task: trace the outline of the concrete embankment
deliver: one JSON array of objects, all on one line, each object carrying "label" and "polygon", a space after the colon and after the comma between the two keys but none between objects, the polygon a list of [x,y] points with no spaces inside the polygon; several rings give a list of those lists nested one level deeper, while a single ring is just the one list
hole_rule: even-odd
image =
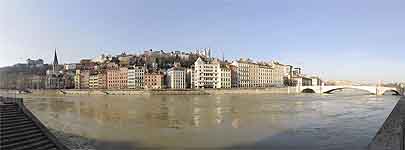
[{"label": "concrete embankment", "polygon": [[290,88],[286,87],[284,88],[277,88],[255,89],[207,89],[193,90],[189,89],[185,90],[166,90],[168,89],[162,90],[79,90],[75,89],[67,90],[62,90],[55,92],[59,94],[74,95],[210,95],[233,94],[295,94],[296,92],[295,88],[291,87]]},{"label": "concrete embankment", "polygon": [[404,149],[403,144],[404,146],[404,130],[405,110],[405,99],[403,96],[398,102],[388,117],[371,142],[368,147],[369,150],[402,150]]}]

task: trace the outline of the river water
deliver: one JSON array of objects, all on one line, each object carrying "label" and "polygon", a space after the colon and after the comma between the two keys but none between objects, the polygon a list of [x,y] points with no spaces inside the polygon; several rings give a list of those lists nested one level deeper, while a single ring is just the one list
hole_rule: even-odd
[{"label": "river water", "polygon": [[98,149],[126,149],[130,150],[139,148],[156,149],[259,149],[301,150],[365,149],[386,118],[392,110],[399,98],[395,96],[377,96],[360,93],[342,93],[327,95],[311,94],[289,95],[215,95],[157,96],[24,96],[26,104],[48,127],[71,134],[96,141],[93,145]]}]

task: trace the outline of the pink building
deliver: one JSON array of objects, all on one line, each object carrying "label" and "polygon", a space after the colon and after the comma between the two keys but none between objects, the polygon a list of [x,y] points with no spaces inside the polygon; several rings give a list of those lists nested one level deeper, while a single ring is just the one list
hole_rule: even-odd
[{"label": "pink building", "polygon": [[115,69],[107,70],[107,88],[110,89],[127,89],[128,75],[128,68],[118,68],[120,69]]}]

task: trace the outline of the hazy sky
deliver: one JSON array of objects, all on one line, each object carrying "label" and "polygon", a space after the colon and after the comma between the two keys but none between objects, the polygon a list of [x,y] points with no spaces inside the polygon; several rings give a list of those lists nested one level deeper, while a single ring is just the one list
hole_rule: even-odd
[{"label": "hazy sky", "polygon": [[147,48],[158,49],[176,49],[213,48],[217,57],[221,57],[220,50],[224,50],[226,58],[231,59],[242,57],[248,57],[260,60],[278,60],[284,63],[302,67],[305,73],[321,75],[324,79],[345,79],[367,81],[383,80],[388,81],[401,81],[405,80],[405,38],[405,0],[264,0],[260,1],[232,0],[127,0],[109,1],[95,0],[0,0],[0,66],[23,62],[28,58],[42,58],[49,63],[52,59],[54,48],[58,48],[59,63],[76,62],[81,58],[90,58],[103,53],[117,54],[121,52],[135,53]]}]

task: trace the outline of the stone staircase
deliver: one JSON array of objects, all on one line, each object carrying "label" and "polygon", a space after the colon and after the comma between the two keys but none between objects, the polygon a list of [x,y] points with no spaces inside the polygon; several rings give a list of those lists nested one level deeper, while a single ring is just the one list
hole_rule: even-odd
[{"label": "stone staircase", "polygon": [[27,113],[24,106],[20,106],[19,104],[10,102],[0,102],[0,150],[67,150],[67,148],[59,143],[53,135],[50,135],[50,133],[39,121],[31,112]]}]

